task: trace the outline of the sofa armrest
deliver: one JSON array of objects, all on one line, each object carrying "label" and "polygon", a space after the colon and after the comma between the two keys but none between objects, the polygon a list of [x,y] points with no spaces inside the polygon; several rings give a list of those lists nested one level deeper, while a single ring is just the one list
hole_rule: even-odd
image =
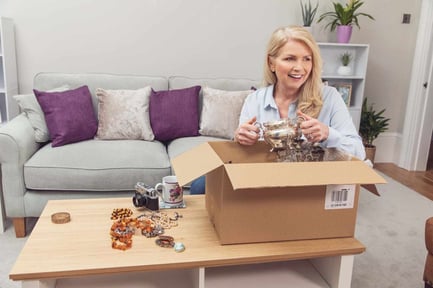
[{"label": "sofa armrest", "polygon": [[[22,200],[26,191],[24,181],[23,171],[24,163],[40,148],[40,144],[35,141],[34,131],[29,121],[23,113],[8,122],[4,125],[0,127],[0,162],[2,174],[2,187],[6,213],[7,217],[23,217],[24,213],[24,201]],[[21,198],[21,202],[16,198]]]}]

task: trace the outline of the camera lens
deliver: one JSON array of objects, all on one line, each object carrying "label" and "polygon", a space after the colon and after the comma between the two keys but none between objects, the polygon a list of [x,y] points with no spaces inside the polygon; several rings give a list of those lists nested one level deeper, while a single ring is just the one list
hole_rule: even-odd
[{"label": "camera lens", "polygon": [[147,197],[143,197],[140,193],[135,193],[135,194],[132,199],[133,201],[133,205],[136,207],[141,207],[145,206],[147,201]]}]

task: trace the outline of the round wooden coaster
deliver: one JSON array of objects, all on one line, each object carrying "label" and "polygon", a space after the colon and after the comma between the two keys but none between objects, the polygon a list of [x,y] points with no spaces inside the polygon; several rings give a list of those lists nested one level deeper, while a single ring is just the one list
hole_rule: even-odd
[{"label": "round wooden coaster", "polygon": [[51,215],[51,219],[53,223],[58,224],[62,224],[70,222],[71,218],[70,214],[67,212],[58,212],[60,213],[55,213]]}]

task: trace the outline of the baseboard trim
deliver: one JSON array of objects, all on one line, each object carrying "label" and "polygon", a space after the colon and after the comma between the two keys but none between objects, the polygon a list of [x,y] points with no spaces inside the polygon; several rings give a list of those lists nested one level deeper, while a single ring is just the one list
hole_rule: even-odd
[{"label": "baseboard trim", "polygon": [[375,158],[375,163],[393,163],[398,166],[402,141],[402,134],[393,132],[387,133],[382,133],[374,142],[377,148]]}]

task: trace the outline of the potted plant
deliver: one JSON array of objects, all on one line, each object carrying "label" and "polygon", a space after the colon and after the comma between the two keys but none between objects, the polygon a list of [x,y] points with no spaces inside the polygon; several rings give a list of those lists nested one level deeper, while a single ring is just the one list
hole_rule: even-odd
[{"label": "potted plant", "polygon": [[374,109],[373,104],[367,104],[367,98],[364,98],[361,111],[360,127],[359,132],[363,142],[366,152],[366,159],[369,159],[373,164],[375,156],[376,147],[373,143],[380,133],[385,132],[388,128],[390,119],[383,116],[385,108],[378,112]]},{"label": "potted plant", "polygon": [[304,3],[302,2],[304,1],[300,0],[301,9],[303,22],[303,26],[306,27],[311,27],[312,24],[314,20],[315,16],[317,12],[319,2],[318,4],[318,1],[313,9],[313,7],[310,1],[311,0],[308,0],[308,3]]},{"label": "potted plant", "polygon": [[352,71],[351,67],[349,65],[352,59],[352,54],[346,51],[342,54],[341,54],[339,59],[340,59],[341,64],[337,70],[337,73],[340,75],[351,75]]},{"label": "potted plant", "polygon": [[333,2],[334,11],[325,12],[319,17],[318,22],[320,22],[327,18],[331,20],[326,24],[325,28],[330,27],[330,30],[333,31],[337,29],[337,41],[340,43],[348,43],[350,39],[352,31],[352,26],[355,25],[360,29],[358,17],[363,16],[367,17],[373,20],[375,19],[372,16],[366,13],[358,12],[358,9],[365,3],[360,0],[348,0],[344,7],[341,3]]}]

